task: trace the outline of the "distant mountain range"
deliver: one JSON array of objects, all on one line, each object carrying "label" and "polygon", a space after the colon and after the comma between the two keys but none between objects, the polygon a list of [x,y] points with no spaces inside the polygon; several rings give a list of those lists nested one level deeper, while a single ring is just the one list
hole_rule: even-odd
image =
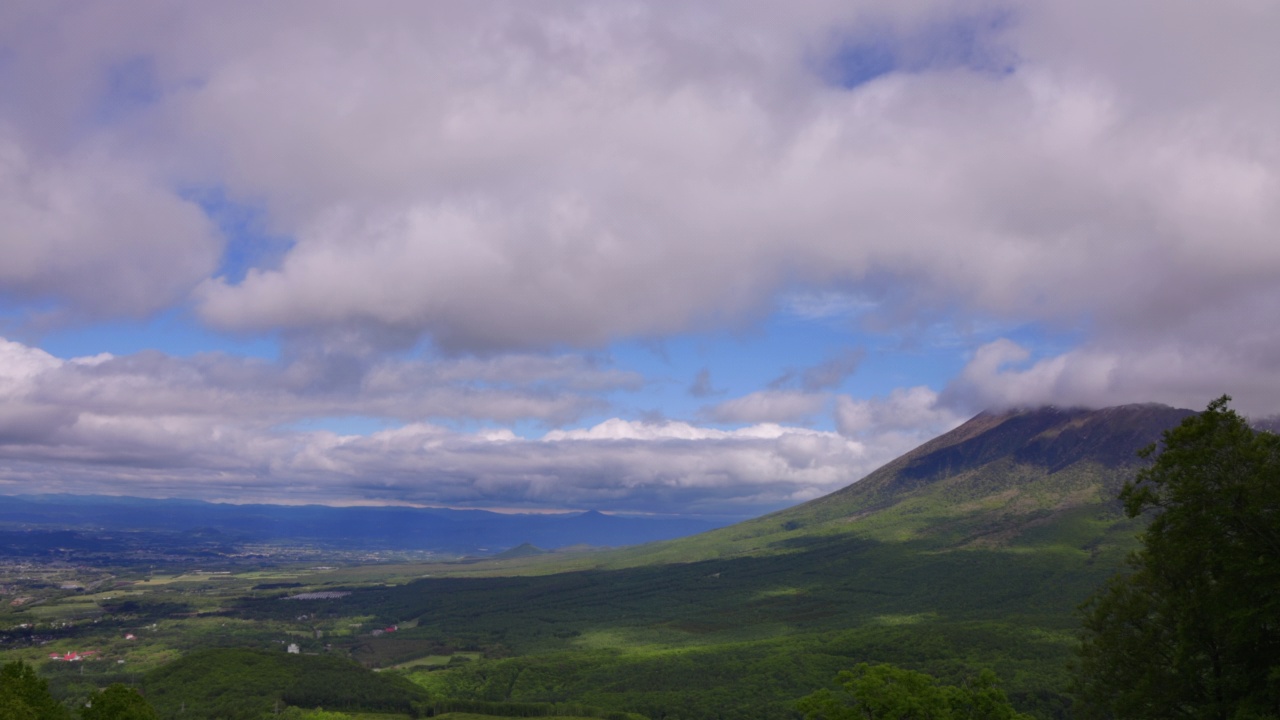
[{"label": "distant mountain range", "polygon": [[262,542],[312,543],[342,549],[430,550],[461,554],[492,554],[527,543],[546,550],[575,545],[613,547],[639,544],[699,533],[726,524],[704,519],[615,516],[593,511],[568,514],[507,514],[476,510],[457,510],[432,508],[239,505],[172,499],[161,500],[126,497],[58,495],[21,495],[0,498],[0,523],[15,528],[166,532],[200,536],[229,543]]}]

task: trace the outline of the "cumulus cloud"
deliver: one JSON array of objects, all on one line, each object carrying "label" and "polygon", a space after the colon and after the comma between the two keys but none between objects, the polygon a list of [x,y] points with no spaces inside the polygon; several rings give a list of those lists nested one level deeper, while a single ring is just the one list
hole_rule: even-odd
[{"label": "cumulus cloud", "polygon": [[571,356],[506,356],[490,359],[467,358],[435,360],[377,358],[365,366],[324,356],[277,363],[212,353],[181,359],[153,351],[118,357],[108,355],[64,361],[17,342],[0,339],[0,396],[6,399],[9,412],[22,419],[17,407],[29,408],[39,416],[70,418],[77,423],[121,421],[122,417],[161,423],[173,418],[202,422],[243,424],[253,428],[267,428],[308,418],[359,415],[409,423],[429,419],[466,419],[505,422],[534,420],[556,425],[604,408],[598,391],[639,388],[640,376]]},{"label": "cumulus cloud", "polygon": [[888,396],[860,399],[845,395],[837,398],[835,413],[836,425],[841,435],[857,440],[867,447],[873,448],[880,463],[887,462],[931,439],[956,427],[975,413],[951,406],[943,396],[927,386],[894,389]]},{"label": "cumulus cloud", "polygon": [[[0,340],[0,475],[6,484],[29,488],[36,482],[47,491],[88,491],[249,499],[338,500],[401,501],[461,505],[543,508],[595,507],[653,512],[677,505],[690,511],[759,512],[815,497],[859,479],[873,460],[861,443],[831,433],[769,424],[724,431],[678,422],[652,423],[614,419],[581,430],[555,430],[528,440],[503,428],[466,432],[418,420],[363,436],[293,429],[285,420],[375,408],[388,417],[444,413],[450,416],[521,418],[561,412],[582,400],[527,393],[516,387],[471,387],[459,394],[452,381],[475,382],[496,369],[471,361],[443,361],[437,370],[406,362],[409,370],[365,383],[361,401],[299,381],[289,369],[222,358],[175,359],[152,353],[122,358],[108,356],[65,361],[18,343]],[[563,360],[531,359],[513,373],[498,372],[505,385],[515,377],[553,383],[573,365]],[[400,381],[405,374],[422,384],[417,389]]]},{"label": "cumulus cloud", "polygon": [[[606,428],[593,428],[582,433],[554,434],[539,440],[506,439],[495,442],[417,426],[367,436],[345,438],[326,448],[320,457],[299,462],[293,471],[305,475],[317,467],[376,496],[435,502],[474,504],[501,502],[558,507],[603,507],[611,509],[654,510],[680,506],[689,511],[762,511],[817,497],[856,480],[868,470],[863,446],[833,434],[786,427],[727,432],[691,427],[649,427],[639,423],[611,419]],[[366,478],[378,478],[376,487],[368,484]]]},{"label": "cumulus cloud", "polygon": [[959,408],[998,408],[1054,405],[1102,407],[1126,403],[1159,402],[1190,409],[1199,409],[1221,394],[1231,394],[1242,412],[1261,416],[1272,415],[1280,404],[1280,390],[1274,382],[1274,351],[1262,347],[1259,353],[1238,353],[1239,347],[1212,344],[1195,347],[1171,343],[1153,345],[1093,345],[1033,360],[1030,350],[1005,338],[980,347],[959,376],[946,388],[944,403]]},{"label": "cumulus cloud", "polygon": [[[315,326],[356,320],[422,329],[449,347],[480,348],[602,342],[621,336],[661,334],[759,312],[784,281],[868,283],[878,276],[897,279],[895,301],[928,306],[954,302],[975,311],[1065,322],[1092,315],[1106,325],[1172,330],[1181,313],[1206,301],[1229,302],[1273,281],[1280,259],[1269,232],[1280,218],[1272,113],[1253,105],[1227,117],[1221,94],[1170,103],[1160,113],[1137,101],[1133,81],[1109,66],[1061,66],[1020,35],[1040,29],[1038,10],[1021,6],[999,38],[1018,49],[1019,64],[1007,74],[948,67],[889,74],[851,90],[822,83],[802,61],[805,52],[821,52],[814,28],[783,24],[768,46],[748,43],[760,15],[730,20],[714,3],[702,9],[728,28],[695,46],[672,28],[688,16],[635,4],[622,11],[515,12],[496,23],[480,15],[451,18],[472,61],[464,62],[458,39],[402,47],[399,37],[348,57],[336,83],[319,87],[296,81],[297,59],[347,35],[326,27],[293,48],[264,50],[250,69],[217,68],[209,89],[187,99],[203,117],[230,116],[210,142],[252,145],[234,170],[255,188],[302,204],[296,244],[279,269],[252,273],[238,284],[212,279],[198,294],[206,319],[228,328]],[[325,158],[334,172],[285,184],[277,176],[311,135],[356,143]],[[238,119],[270,98],[310,110],[292,119],[286,139],[280,127]],[[337,128],[331,103],[347,95],[343,78],[359,79],[359,103]],[[399,91],[410,78],[438,91],[408,98]],[[393,59],[405,62],[384,84],[367,85]],[[386,191],[367,201],[357,181],[380,183]],[[762,64],[780,59],[783,70],[762,74]],[[394,127],[376,136],[367,131],[389,121]],[[938,14],[922,12],[919,22],[939,23]],[[439,71],[466,65],[465,78]]]},{"label": "cumulus cloud", "polygon": [[[900,307],[957,307],[999,315],[1172,333],[1186,311],[1237,302],[1275,284],[1280,254],[1270,232],[1280,218],[1280,110],[1265,100],[1275,93],[1277,9],[1260,3],[989,3],[961,12],[948,3],[814,2],[780,11],[763,3],[561,3],[548,8],[494,1],[444,7],[396,4],[374,11],[338,3],[241,7],[237,2],[178,6],[132,3],[111,19],[92,5],[10,11],[3,40],[28,104],[4,110],[31,145],[67,140],[84,115],[111,110],[94,131],[165,178],[219,186],[263,206],[272,229],[296,241],[277,267],[252,269],[241,281],[212,276],[198,252],[155,298],[194,285],[202,317],[221,328],[315,328],[361,322],[425,334],[457,350],[605,343],[619,337],[659,335],[753,316],[787,287],[847,288]],[[201,229],[161,187],[124,183],[134,200],[118,216],[159,225],[138,235],[200,246]],[[134,265],[121,261],[82,289],[73,269],[51,264],[34,276],[45,291],[70,297],[116,298]],[[867,36],[879,38],[891,66],[847,88]],[[72,172],[81,186],[121,165],[110,156],[104,168]],[[132,67],[146,92],[124,92],[120,69]],[[150,240],[124,258],[148,257]]]},{"label": "cumulus cloud", "polygon": [[3,229],[0,293],[29,301],[55,301],[63,306],[57,309],[69,317],[95,317],[142,316],[184,299],[191,287],[215,270],[222,243],[211,223],[195,204],[183,199],[148,176],[148,171],[94,147],[75,153],[41,155],[24,146],[0,114],[0,225]]},{"label": "cumulus cloud", "polygon": [[767,388],[705,407],[700,410],[700,416],[718,423],[809,423],[815,416],[828,410],[834,395],[830,393],[858,368],[865,354],[862,349],[849,349],[836,354],[810,367],[790,369],[769,383]]}]

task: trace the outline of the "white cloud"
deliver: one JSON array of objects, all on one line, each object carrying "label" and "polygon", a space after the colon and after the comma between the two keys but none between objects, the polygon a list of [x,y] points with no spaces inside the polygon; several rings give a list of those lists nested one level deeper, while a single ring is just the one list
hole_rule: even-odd
[{"label": "white cloud", "polygon": [[829,401],[828,395],[824,393],[786,390],[762,390],[740,397],[731,399],[706,408],[701,412],[708,418],[716,422],[729,423],[793,422],[804,420],[822,411]]},{"label": "white cloud", "polygon": [[[480,503],[512,503],[558,507],[604,507],[612,509],[655,510],[677,506],[690,511],[758,511],[816,497],[848,484],[866,472],[863,447],[833,434],[789,428],[769,428],[759,432],[730,433],[691,427],[653,427],[614,419],[588,432],[550,434],[540,440],[503,439],[499,442],[473,436],[441,433],[435,428],[408,427],[367,437],[346,437],[320,455],[319,470],[340,473],[330,482],[351,483],[370,495],[427,502]],[[314,458],[292,469],[301,475],[310,471]],[[369,487],[365,478],[378,478],[378,488]]]},{"label": "white cloud", "polygon": [[[336,413],[351,407],[382,409],[387,417],[418,411],[428,416],[434,403],[451,402],[450,384],[423,387],[394,383],[360,390],[356,397],[321,386],[290,386],[288,368],[216,357],[182,360],[151,353],[125,357],[64,361],[10,340],[0,343],[0,475],[6,483],[39,484],[47,491],[96,492],[275,499],[286,487],[295,500],[336,501],[368,500],[556,508],[589,507],[654,511],[680,506],[689,511],[756,512],[824,494],[852,482],[870,469],[868,453],[860,443],[832,433],[768,424],[727,431],[675,422],[656,424],[614,418],[583,430],[552,430],[539,439],[522,439],[503,427],[466,433],[419,420],[367,435],[340,435],[326,431],[299,431],[280,425],[289,418]],[[478,414],[486,407],[537,413],[558,412],[559,404],[581,403],[581,398],[531,395],[518,387],[472,388],[465,394],[470,408],[447,407],[447,415]],[[440,372],[406,362],[420,381],[433,375],[472,380],[488,369],[484,363],[442,361]],[[525,380],[553,379],[571,363],[564,358],[525,362]]]},{"label": "white cloud", "polygon": [[[688,5],[479,2],[447,7],[395,4],[373,10],[336,3],[159,5],[134,2],[112,15],[92,6],[28,7],[1,36],[25,95],[4,113],[18,145],[70,147],[66,175],[82,188],[105,176],[124,178],[119,217],[151,223],[135,253],[126,248],[90,284],[78,284],[76,262],[2,281],[112,312],[139,311],[194,286],[202,317],[222,328],[311,330],[361,323],[430,336],[452,350],[603,344],[620,337],[653,336],[748,319],[770,308],[775,294],[803,287],[795,297],[833,298],[850,288],[880,313],[940,308],[1067,323],[1089,316],[1101,328],[1180,335],[1179,317],[1197,307],[1230,307],[1275,284],[1280,252],[1270,233],[1280,219],[1280,111],[1275,108],[1276,33],[1280,10],[1260,3],[990,3],[961,12],[949,3],[814,2],[778,9],[763,3],[710,2]],[[188,271],[131,283],[136,262],[170,248],[208,248],[163,181],[217,186],[264,209],[271,231],[296,241],[278,266],[251,271],[241,282],[209,277],[209,255],[184,251]],[[848,90],[824,82],[842,38],[852,42],[872,31],[903,40],[903,71]],[[107,82],[131,62],[142,67],[142,100]],[[962,63],[968,55],[1012,58],[1012,69]],[[945,40],[937,57],[912,50],[912,37]],[[109,115],[92,126],[97,145],[78,141],[85,115]],[[959,22],[981,48],[966,50],[948,29]],[[111,147],[101,158],[82,148]]]},{"label": "white cloud", "polygon": [[958,426],[975,413],[948,406],[937,392],[925,386],[895,389],[887,396],[860,400],[843,394],[836,399],[835,421],[840,434],[862,443],[876,459],[876,466],[890,461],[925,442]]},{"label": "white cloud", "polygon": [[887,397],[858,400],[846,395],[839,398],[836,413],[837,426],[842,434],[852,437],[871,430],[879,432],[909,430],[926,433],[930,436],[939,434],[954,427],[967,417],[958,415],[941,403],[938,393],[925,386],[895,389]]},{"label": "white cloud", "polygon": [[0,391],[7,394],[15,393],[25,383],[45,372],[59,366],[61,361],[43,350],[0,338]]},{"label": "white cloud", "polygon": [[96,417],[103,421],[162,422],[166,418],[187,418],[210,423],[233,423],[261,429],[309,418],[360,415],[410,422],[426,418],[486,420],[508,423],[527,419],[559,424],[604,407],[597,392],[640,387],[640,376],[573,356],[506,356],[489,360],[469,358],[433,360],[357,359],[328,356],[296,358],[283,364],[211,353],[183,359],[151,351],[120,357],[106,355],[65,361],[16,342],[0,339],[0,395],[8,404],[78,418],[80,424]]},{"label": "white cloud", "polygon": [[140,316],[168,306],[186,296],[190,288],[215,269],[221,242],[214,228],[198,207],[180,198],[148,175],[146,169],[95,148],[77,148],[78,152],[40,155],[25,147],[0,114],[0,225],[3,229],[0,292],[32,301],[56,300],[68,304],[59,310],[68,315],[97,317]]},{"label": "white cloud", "polygon": [[542,438],[547,441],[580,440],[727,440],[735,439],[774,440],[786,434],[809,435],[823,434],[816,431],[767,423],[731,430],[724,430],[697,426],[682,422],[669,421],[661,423],[622,420],[618,418],[613,418],[589,428],[573,430],[552,430]]},{"label": "white cloud", "polygon": [[1156,402],[1197,410],[1224,393],[1234,397],[1234,406],[1247,413],[1263,416],[1273,414],[1280,405],[1280,389],[1275,384],[1272,351],[1264,347],[1257,353],[1238,354],[1239,348],[1249,346],[1247,338],[1236,346],[1212,344],[1195,347],[1170,343],[1149,346],[1139,343],[1097,344],[1033,360],[1030,350],[1005,338],[980,347],[967,365],[944,393],[946,404],[961,408],[1027,407],[1046,404],[1103,407],[1127,403]]}]

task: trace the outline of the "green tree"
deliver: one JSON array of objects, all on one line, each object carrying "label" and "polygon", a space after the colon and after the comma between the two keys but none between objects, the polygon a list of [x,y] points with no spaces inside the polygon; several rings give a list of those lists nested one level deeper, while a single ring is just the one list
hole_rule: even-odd
[{"label": "green tree", "polygon": [[67,720],[70,716],[69,712],[50,695],[46,681],[38,676],[32,667],[21,661],[15,661],[0,667],[0,718],[19,720]]},{"label": "green tree", "polygon": [[851,670],[843,671],[837,676],[843,691],[820,690],[800,700],[798,706],[808,720],[1025,720],[1030,717],[1016,712],[1003,692],[996,685],[996,676],[989,670],[985,670],[976,678],[960,686],[943,685],[932,676],[886,664],[872,665],[862,662]]},{"label": "green tree", "polygon": [[1161,443],[1141,452],[1155,461],[1124,486],[1120,496],[1128,516],[1152,515],[1139,550],[1130,557],[1128,573],[1115,577],[1082,608],[1084,628],[1077,671],[1077,693],[1091,715],[1099,717],[1221,719],[1280,717],[1280,435],[1253,430],[1245,419],[1227,407],[1231,398],[1224,396],[1164,435]]},{"label": "green tree", "polygon": [[91,695],[81,713],[82,720],[159,720],[159,716],[147,701],[133,688],[117,683]]}]

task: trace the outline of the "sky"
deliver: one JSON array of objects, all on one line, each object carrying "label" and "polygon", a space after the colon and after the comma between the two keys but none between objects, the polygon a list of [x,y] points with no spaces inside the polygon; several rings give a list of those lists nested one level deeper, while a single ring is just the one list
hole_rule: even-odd
[{"label": "sky", "polygon": [[1280,3],[1269,0],[802,0],[353,2],[297,0],[218,2],[10,0],[0,5],[0,494],[93,493],[243,502],[402,504],[523,511],[579,511],[734,518],[752,516],[827,494],[985,409],[1157,402],[1198,409],[1225,392],[1250,416],[1280,413]]}]

